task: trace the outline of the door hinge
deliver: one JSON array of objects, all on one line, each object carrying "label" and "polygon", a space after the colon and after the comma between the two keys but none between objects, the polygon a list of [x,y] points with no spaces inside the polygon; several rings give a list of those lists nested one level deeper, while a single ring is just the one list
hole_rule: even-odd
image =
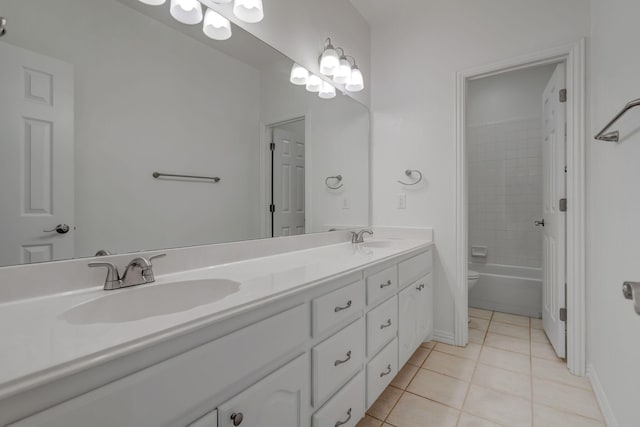
[{"label": "door hinge", "polygon": [[276,146],[275,142],[271,142],[269,145],[270,152],[271,151],[275,151]]},{"label": "door hinge", "polygon": [[560,321],[565,322],[567,321],[567,309],[565,308],[561,308],[559,311],[559,317]]},{"label": "door hinge", "polygon": [[559,101],[562,103],[567,102],[567,89],[563,89],[559,91]]},{"label": "door hinge", "polygon": [[561,198],[559,202],[559,208],[560,212],[566,212],[567,210],[567,199],[565,198]]},{"label": "door hinge", "polygon": [[275,211],[275,205],[273,204],[272,203],[269,207],[269,211],[272,213],[276,212]]}]

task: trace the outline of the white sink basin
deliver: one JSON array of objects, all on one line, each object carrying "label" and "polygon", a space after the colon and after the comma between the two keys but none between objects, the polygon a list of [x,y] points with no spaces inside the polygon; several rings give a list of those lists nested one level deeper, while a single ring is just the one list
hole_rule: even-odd
[{"label": "white sink basin", "polygon": [[61,318],[72,324],[119,323],[185,311],[220,300],[239,291],[240,283],[234,281],[221,279],[206,279],[162,284],[143,285],[112,291],[105,291],[103,296],[76,306],[62,314]]}]

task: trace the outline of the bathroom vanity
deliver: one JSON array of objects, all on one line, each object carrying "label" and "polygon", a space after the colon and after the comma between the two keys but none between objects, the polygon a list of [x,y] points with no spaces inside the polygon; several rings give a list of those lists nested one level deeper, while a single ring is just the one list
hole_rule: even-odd
[{"label": "bathroom vanity", "polygon": [[[431,237],[372,238],[363,244],[340,243],[159,276],[155,284],[106,292],[99,287],[7,303],[0,310],[3,324],[12,319],[13,327],[3,327],[2,366],[0,389],[0,425],[22,426],[239,426],[355,426],[419,345],[433,333],[433,289]],[[201,292],[208,284],[211,289],[220,289],[221,295]],[[194,294],[203,300],[197,304],[191,302]],[[177,293],[169,289],[181,287],[183,295]]]}]

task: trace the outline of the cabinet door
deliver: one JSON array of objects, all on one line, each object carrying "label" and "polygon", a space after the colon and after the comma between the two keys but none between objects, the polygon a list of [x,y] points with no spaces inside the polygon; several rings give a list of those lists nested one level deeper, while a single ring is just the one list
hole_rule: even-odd
[{"label": "cabinet door", "polygon": [[308,355],[304,354],[225,403],[218,408],[220,427],[240,426],[245,427],[309,427],[309,416],[307,412],[309,404],[309,368]]},{"label": "cabinet door", "polygon": [[419,343],[423,341],[432,335],[433,331],[433,274],[428,274],[417,282],[418,312],[418,335]]},{"label": "cabinet door", "polygon": [[418,320],[419,307],[416,286],[411,285],[399,293],[399,329],[398,333],[399,343],[399,350],[398,367],[402,368],[414,351],[419,341]]}]

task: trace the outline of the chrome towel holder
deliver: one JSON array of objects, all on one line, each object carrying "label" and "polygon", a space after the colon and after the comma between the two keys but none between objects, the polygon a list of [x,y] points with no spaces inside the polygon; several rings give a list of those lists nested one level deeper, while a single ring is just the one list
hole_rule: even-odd
[{"label": "chrome towel holder", "polygon": [[607,133],[608,129],[620,119],[627,112],[632,109],[636,107],[640,106],[640,98],[628,102],[623,109],[605,126],[603,130],[598,133],[594,138],[601,141],[620,143],[620,135],[619,131],[612,131]]},{"label": "chrome towel holder", "polygon": [[415,181],[411,183],[404,182],[400,180],[396,181],[399,183],[406,186],[413,186],[418,184],[423,180],[423,176],[420,170],[414,170],[408,169],[404,172],[407,177],[411,177],[415,174],[417,174],[419,178]]},{"label": "chrome towel holder", "polygon": [[[335,176],[330,176],[325,179],[325,183],[328,188],[332,190],[336,190],[342,188],[344,184],[341,183],[342,179],[343,179],[342,175],[337,175]],[[333,186],[328,182],[332,180],[336,180],[339,185],[335,186]]]}]

